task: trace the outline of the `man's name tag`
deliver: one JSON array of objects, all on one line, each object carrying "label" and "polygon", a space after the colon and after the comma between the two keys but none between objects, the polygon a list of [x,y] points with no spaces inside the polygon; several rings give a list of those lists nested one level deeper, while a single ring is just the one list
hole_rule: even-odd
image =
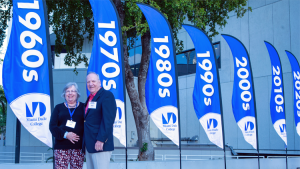
[{"label": "man's name tag", "polygon": [[96,109],[97,102],[94,102],[90,101],[88,107],[90,109]]},{"label": "man's name tag", "polygon": [[76,122],[75,121],[67,120],[66,126],[71,128],[75,128]]}]

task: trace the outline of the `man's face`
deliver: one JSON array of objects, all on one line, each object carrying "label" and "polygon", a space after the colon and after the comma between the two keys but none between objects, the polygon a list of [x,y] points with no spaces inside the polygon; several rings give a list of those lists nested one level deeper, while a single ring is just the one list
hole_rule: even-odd
[{"label": "man's face", "polygon": [[101,87],[101,83],[100,80],[99,80],[97,75],[92,73],[91,75],[90,73],[87,77],[87,87],[90,93],[93,94],[97,92],[100,88]]}]

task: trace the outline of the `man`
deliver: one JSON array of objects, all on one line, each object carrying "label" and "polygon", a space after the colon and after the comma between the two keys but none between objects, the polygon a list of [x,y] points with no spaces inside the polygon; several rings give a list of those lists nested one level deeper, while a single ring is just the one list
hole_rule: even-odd
[{"label": "man", "polygon": [[112,152],[114,150],[113,133],[113,125],[115,118],[117,109],[115,99],[113,94],[109,91],[104,90],[101,86],[99,75],[93,72],[89,72],[87,76],[87,87],[90,93],[85,104],[85,114],[84,127],[83,148],[86,148],[86,163],[88,169],[108,169]]}]

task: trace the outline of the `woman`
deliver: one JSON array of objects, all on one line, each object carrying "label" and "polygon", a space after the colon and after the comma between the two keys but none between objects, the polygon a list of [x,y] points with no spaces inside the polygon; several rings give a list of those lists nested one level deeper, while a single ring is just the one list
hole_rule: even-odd
[{"label": "woman", "polygon": [[64,87],[63,92],[61,96],[65,99],[65,102],[60,104],[56,105],[53,112],[51,116],[50,125],[50,130],[55,139],[54,151],[55,169],[67,169],[70,162],[70,169],[82,169],[84,160],[84,155],[81,150],[82,146],[82,141],[84,126],[84,104],[77,101],[80,96],[77,84],[74,82],[70,82]]}]

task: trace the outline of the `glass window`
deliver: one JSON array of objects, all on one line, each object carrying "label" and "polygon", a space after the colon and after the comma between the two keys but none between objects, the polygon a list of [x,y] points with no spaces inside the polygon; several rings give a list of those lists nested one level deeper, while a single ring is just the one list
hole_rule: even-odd
[{"label": "glass window", "polygon": [[185,51],[184,51],[176,55],[177,64],[177,68],[178,76],[181,76],[191,74],[196,72],[196,69],[195,50],[193,49]]},{"label": "glass window", "polygon": [[135,55],[134,53],[135,60],[135,64],[140,64],[142,55],[142,46],[139,46],[135,48]]},{"label": "glass window", "polygon": [[187,52],[188,54],[188,74],[191,74],[196,73],[196,54],[195,50],[194,50]]},{"label": "glass window", "polygon": [[129,60],[129,64],[130,66],[135,64],[134,55],[134,49],[135,48],[131,49],[128,51],[129,55],[128,54],[129,58],[128,57]]},{"label": "glass window", "polygon": [[181,76],[187,74],[188,70],[187,69],[187,58],[185,54],[186,53],[183,53],[176,55],[177,66],[177,70],[178,76]]},{"label": "glass window", "polygon": [[188,63],[189,64],[194,64],[197,62],[194,63],[193,60],[197,58],[196,57],[195,58],[196,54],[195,50],[191,50],[193,51],[189,51],[185,53],[186,57],[187,57]]},{"label": "glass window", "polygon": [[139,36],[136,38],[128,38],[127,40],[128,44],[132,44],[131,45],[128,52],[129,52],[129,62],[132,72],[134,76],[138,76],[139,68],[141,60],[142,54],[141,37]]},{"label": "glass window", "polygon": [[180,53],[182,54],[179,54],[176,56],[177,64],[187,64],[187,59],[185,53]]},{"label": "glass window", "polygon": [[[195,49],[190,49],[177,54],[176,55],[177,66],[178,76],[181,76],[196,73],[196,67],[197,59]],[[133,44],[129,51],[129,63],[131,67],[132,73],[133,71],[134,76],[138,76],[139,68],[141,60],[142,54],[141,38],[140,36],[136,38],[131,38]],[[220,42],[217,42],[213,44],[215,51],[217,62],[217,66],[219,70],[221,68],[220,47]]]}]

